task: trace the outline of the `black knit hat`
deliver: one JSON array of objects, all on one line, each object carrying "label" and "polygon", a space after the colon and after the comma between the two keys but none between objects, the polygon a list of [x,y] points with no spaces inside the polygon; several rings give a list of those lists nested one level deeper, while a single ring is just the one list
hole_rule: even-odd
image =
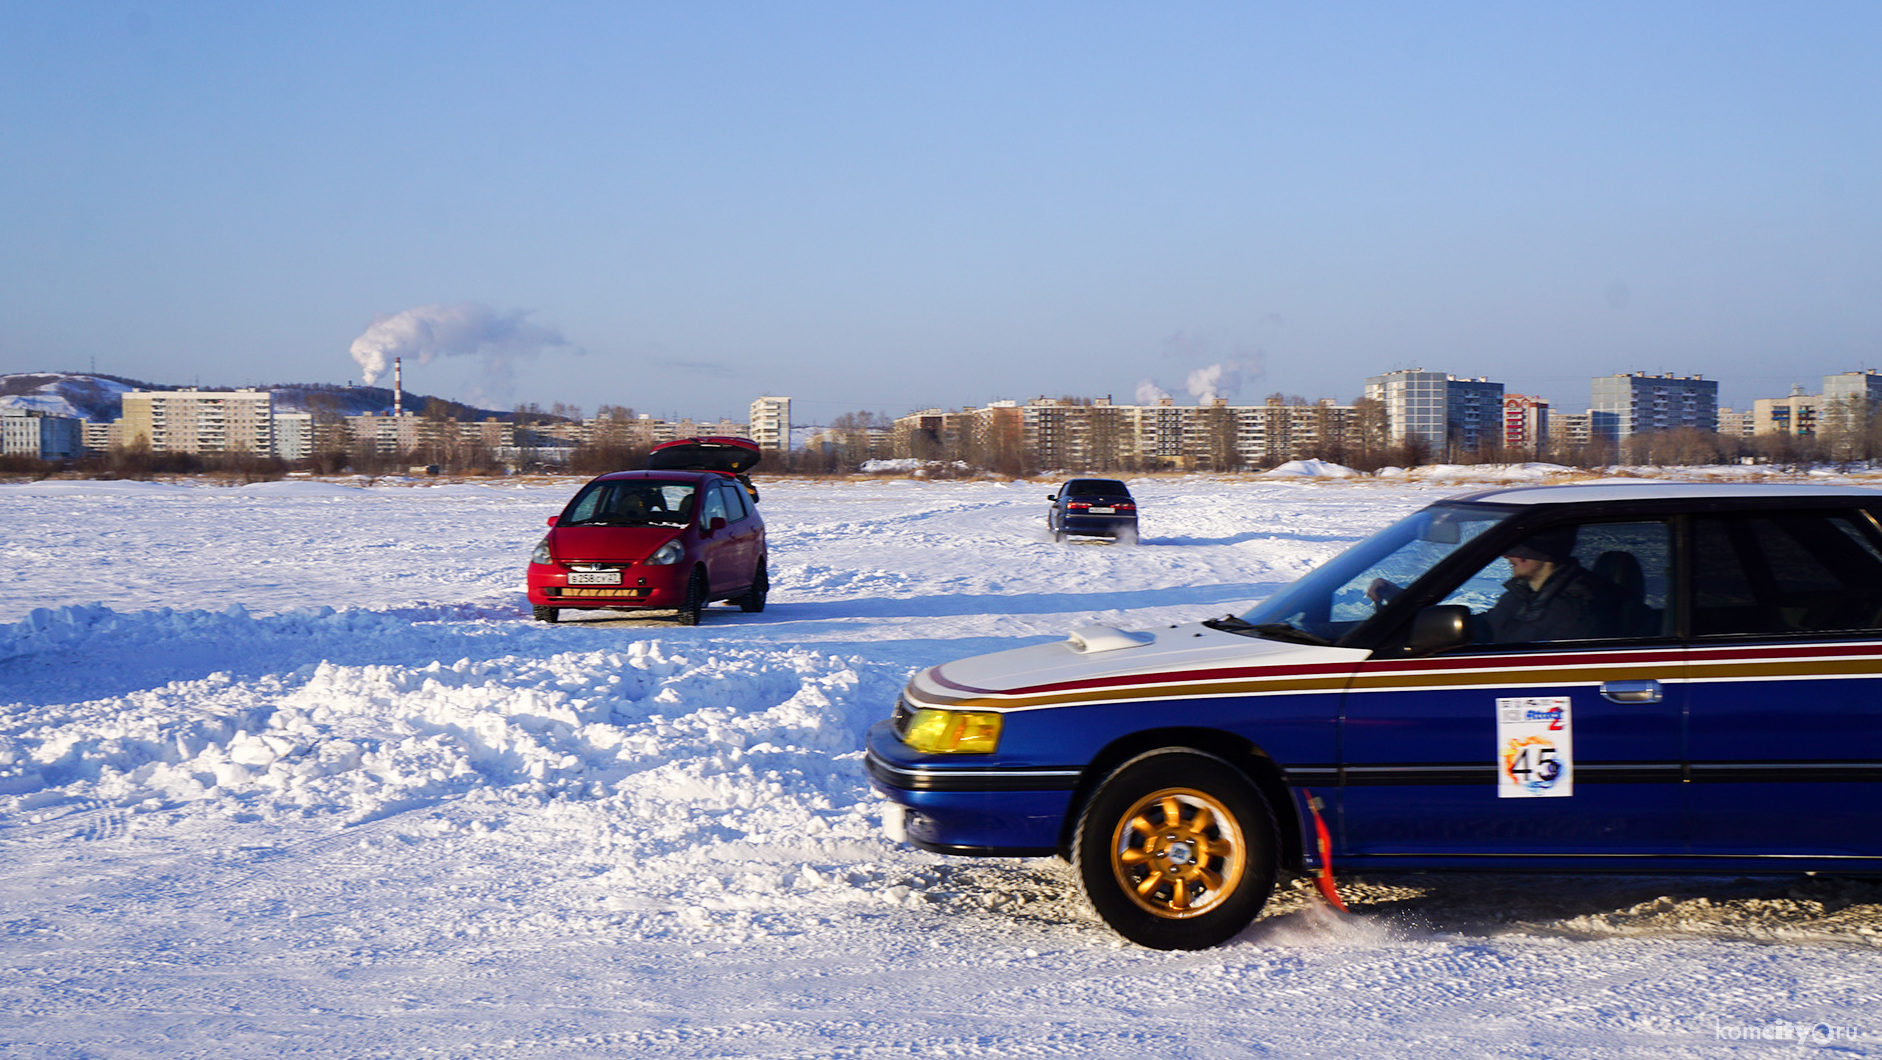
[{"label": "black knit hat", "polygon": [[1534,535],[1505,550],[1504,556],[1538,560],[1560,564],[1571,557],[1576,543],[1576,528],[1570,527],[1547,531]]}]

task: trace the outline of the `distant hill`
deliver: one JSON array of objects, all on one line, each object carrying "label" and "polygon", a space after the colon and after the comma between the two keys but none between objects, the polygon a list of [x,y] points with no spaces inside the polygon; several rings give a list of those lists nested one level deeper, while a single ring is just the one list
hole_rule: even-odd
[{"label": "distant hill", "polygon": [[[57,415],[74,416],[93,422],[109,422],[121,415],[121,394],[134,389],[161,391],[185,389],[181,387],[93,373],[20,373],[0,376],[0,405],[36,409]],[[378,387],[348,387],[330,384],[280,384],[261,388],[270,391],[276,411],[328,411],[344,416],[390,412],[393,399],[391,389]],[[421,415],[433,411],[458,420],[513,419],[511,412],[485,409],[407,391],[402,404],[407,411]],[[208,391],[237,389],[228,387],[200,387]]]}]

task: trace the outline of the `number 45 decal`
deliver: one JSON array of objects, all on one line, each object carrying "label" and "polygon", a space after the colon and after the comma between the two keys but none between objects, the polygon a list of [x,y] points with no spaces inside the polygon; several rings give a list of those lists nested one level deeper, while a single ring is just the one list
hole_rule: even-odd
[{"label": "number 45 decal", "polygon": [[1497,699],[1497,740],[1498,796],[1505,798],[1572,796],[1572,725],[1569,697],[1528,697]]}]

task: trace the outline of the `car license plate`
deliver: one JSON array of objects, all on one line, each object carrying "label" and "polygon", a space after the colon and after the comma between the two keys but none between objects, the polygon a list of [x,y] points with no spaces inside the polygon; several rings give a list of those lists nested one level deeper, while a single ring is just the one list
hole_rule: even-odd
[{"label": "car license plate", "polygon": [[622,573],[618,571],[602,571],[600,572],[571,572],[568,576],[568,583],[572,585],[619,585],[622,581]]},{"label": "car license plate", "polygon": [[1114,514],[1116,510],[1115,507],[1105,507],[1095,506],[1089,509],[1091,514]]}]

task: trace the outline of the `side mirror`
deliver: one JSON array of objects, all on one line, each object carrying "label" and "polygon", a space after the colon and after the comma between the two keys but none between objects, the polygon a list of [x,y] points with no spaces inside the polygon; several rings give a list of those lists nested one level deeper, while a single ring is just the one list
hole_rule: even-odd
[{"label": "side mirror", "polygon": [[720,516],[716,516],[711,519],[707,528],[709,532],[716,532],[723,529],[728,525],[726,519]]},{"label": "side mirror", "polygon": [[1058,499],[1058,495],[1056,493],[1054,494],[1048,495],[1048,500],[1055,501]]},{"label": "side mirror", "polygon": [[546,519],[546,526],[553,527],[557,525],[559,521],[559,516],[551,516]]},{"label": "side mirror", "polygon": [[1437,605],[1424,608],[1414,617],[1405,650],[1409,656],[1419,657],[1464,646],[1472,641],[1472,618],[1468,607],[1461,605]]}]

